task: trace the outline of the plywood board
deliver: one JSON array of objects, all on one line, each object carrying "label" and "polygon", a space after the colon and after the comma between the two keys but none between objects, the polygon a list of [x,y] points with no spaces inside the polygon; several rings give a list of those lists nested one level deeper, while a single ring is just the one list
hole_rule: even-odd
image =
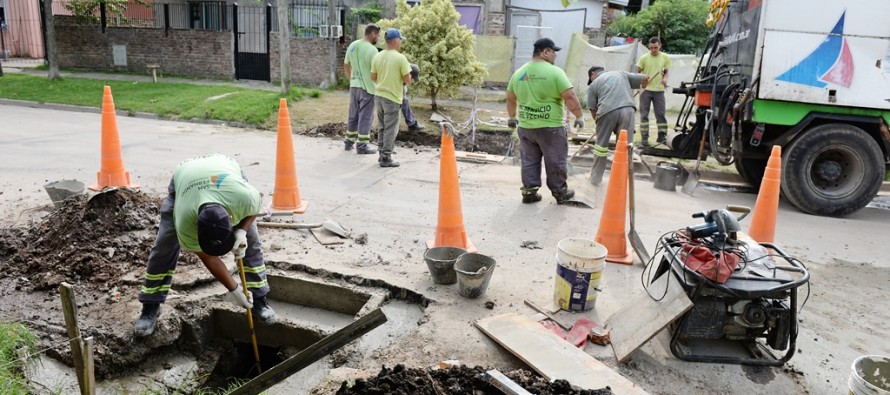
[{"label": "plywood board", "polygon": [[562,339],[531,318],[521,314],[509,313],[475,321],[475,326],[519,358],[548,380],[563,379],[574,385],[586,389],[598,389],[609,386],[615,394],[648,394],[643,389],[583,351]]},{"label": "plywood board", "polygon": [[343,244],[344,240],[337,235],[323,228],[313,228],[309,230],[320,244],[325,245],[330,245]]},{"label": "plywood board", "polygon": [[[623,362],[635,351],[667,326],[692,308],[693,303],[686,294],[682,287],[672,273],[666,273],[649,286],[648,292],[644,291],[634,296],[622,309],[611,316],[606,323],[606,327],[611,331],[611,342],[613,350],[619,362]],[[653,297],[662,299],[657,302]]]}]

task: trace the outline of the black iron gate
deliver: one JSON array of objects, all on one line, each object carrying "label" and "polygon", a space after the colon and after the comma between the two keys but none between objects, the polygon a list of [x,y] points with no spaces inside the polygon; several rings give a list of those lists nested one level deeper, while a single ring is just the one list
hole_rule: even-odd
[{"label": "black iron gate", "polygon": [[244,79],[270,81],[270,57],[269,53],[270,39],[270,34],[272,27],[272,6],[240,6],[236,4],[232,6],[233,10],[234,54],[236,79]]}]

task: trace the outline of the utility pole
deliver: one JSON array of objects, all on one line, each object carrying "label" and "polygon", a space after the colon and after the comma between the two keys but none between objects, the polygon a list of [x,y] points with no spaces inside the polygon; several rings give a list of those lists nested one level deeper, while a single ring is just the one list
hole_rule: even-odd
[{"label": "utility pole", "polygon": [[328,0],[328,37],[331,41],[331,67],[330,82],[329,87],[335,87],[337,83],[337,70],[338,66],[337,61],[337,39],[333,35],[335,30],[333,26],[337,25],[334,4],[334,0]]},{"label": "utility pole", "polygon": [[291,51],[290,40],[291,26],[289,20],[288,0],[277,0],[278,33],[279,43],[280,71],[281,93],[286,95],[289,91],[291,75]]}]

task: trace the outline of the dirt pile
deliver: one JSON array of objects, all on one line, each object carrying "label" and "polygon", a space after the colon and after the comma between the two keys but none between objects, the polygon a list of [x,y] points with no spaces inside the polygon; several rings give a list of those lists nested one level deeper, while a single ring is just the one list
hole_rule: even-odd
[{"label": "dirt pile", "polygon": [[37,290],[52,288],[64,281],[75,283],[87,283],[103,286],[107,289],[119,286],[122,277],[131,272],[144,270],[146,260],[157,231],[161,199],[128,189],[113,189],[90,197],[86,195],[68,199],[40,222],[28,229],[4,229],[3,240],[0,244],[0,277],[21,276]]},{"label": "dirt pile", "polygon": [[[502,131],[476,130],[475,141],[468,131],[455,136],[455,148],[460,151],[477,152],[482,152],[497,155],[504,155],[510,147],[510,133]],[[401,130],[397,137],[397,143],[403,147],[412,148],[419,146],[423,147],[438,148],[441,144],[440,131],[436,125],[424,131]],[[297,133],[314,137],[328,137],[334,139],[340,139],[345,137],[346,123],[329,123],[300,131]],[[371,130],[372,141],[376,141],[376,130]]]},{"label": "dirt pile", "polygon": [[[390,394],[435,395],[446,393],[456,395],[464,394],[469,395],[500,395],[504,393],[483,379],[486,369],[478,366],[472,368],[463,366],[446,369],[431,370],[407,368],[400,364],[391,369],[384,367],[377,377],[366,379],[358,379],[350,388],[345,381],[336,394],[341,395],[361,394],[365,395]],[[523,370],[514,370],[503,374],[533,394],[548,395],[612,395],[610,388],[595,390],[581,390],[572,386],[564,380],[557,380],[552,383],[533,373]]]}]

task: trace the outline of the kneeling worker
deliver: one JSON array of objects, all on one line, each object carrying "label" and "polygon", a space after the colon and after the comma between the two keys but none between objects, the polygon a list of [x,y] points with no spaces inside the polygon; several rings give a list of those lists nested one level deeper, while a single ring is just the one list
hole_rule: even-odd
[{"label": "kneeling worker", "polygon": [[[157,237],[150,253],[144,283],[138,297],[143,306],[141,314],[135,324],[135,334],[140,337],[152,334],[171,285],[181,247],[196,253],[207,269],[228,291],[223,298],[239,307],[252,308],[254,316],[267,325],[276,322],[278,317],[265,299],[270,289],[266,279],[264,261],[254,217],[262,210],[260,193],[248,183],[236,161],[224,155],[214,154],[185,160],[177,166],[160,210],[161,216]],[[236,259],[244,258],[246,282],[252,297],[246,298],[240,285],[231,275],[220,257],[231,251]]]}]

